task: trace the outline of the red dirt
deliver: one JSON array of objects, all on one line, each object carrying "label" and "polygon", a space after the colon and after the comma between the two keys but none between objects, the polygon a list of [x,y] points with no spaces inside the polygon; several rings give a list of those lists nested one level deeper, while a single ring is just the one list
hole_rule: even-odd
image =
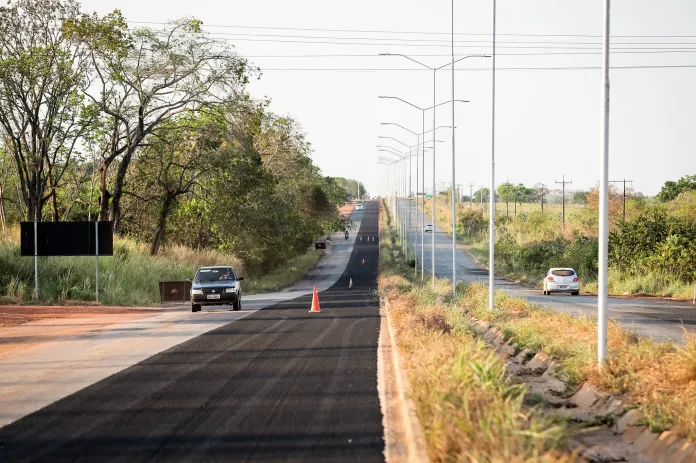
[{"label": "red dirt", "polygon": [[154,307],[130,307],[108,306],[29,306],[15,305],[17,306],[0,306],[0,327],[5,327],[14,326],[31,321],[46,319],[73,318],[89,318],[113,315],[138,314],[156,313],[162,310]]},{"label": "red dirt", "polygon": [[347,203],[342,206],[339,209],[340,214],[344,216],[349,216],[354,209],[355,205],[351,203]]}]

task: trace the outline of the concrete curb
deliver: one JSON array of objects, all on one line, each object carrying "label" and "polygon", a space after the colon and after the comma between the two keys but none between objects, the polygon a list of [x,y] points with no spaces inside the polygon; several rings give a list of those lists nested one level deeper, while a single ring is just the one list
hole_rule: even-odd
[{"label": "concrete curb", "polygon": [[[614,417],[613,434],[621,437],[623,443],[640,456],[641,461],[653,461],[663,463],[683,463],[696,461],[696,444],[684,438],[680,438],[670,431],[654,434],[645,423],[645,417],[639,408],[633,408],[624,397],[611,395],[600,390],[589,383],[584,383],[567,401],[574,408],[576,417],[584,416],[588,419],[609,416]],[[467,316],[472,324],[472,329],[509,362],[513,357],[515,350],[511,344],[505,342],[501,331],[490,323]],[[539,352],[516,369],[526,371],[540,376],[549,375],[559,364],[543,353]],[[582,443],[574,441],[580,447],[579,452],[591,461],[615,461],[603,459],[611,454],[611,449],[599,447],[587,448]],[[516,358],[524,357],[524,350]]]},{"label": "concrete curb", "polygon": [[[395,389],[394,394],[399,407],[399,417],[391,417],[385,412],[385,458],[388,463],[401,462],[429,462],[424,432],[417,416],[415,403],[410,397],[410,390],[407,376],[402,366],[403,362],[395,338],[395,331],[391,319],[388,298],[381,298],[381,304],[382,328],[386,327],[385,345],[380,345],[380,354],[385,350],[391,351],[390,359],[383,358],[390,353],[383,352],[381,362],[378,355],[378,366],[380,377],[385,378],[386,361],[391,360],[392,371],[394,378]],[[389,442],[390,430],[386,428],[393,426],[400,427],[403,431],[405,442]],[[392,420],[400,418],[400,423],[392,424]]]}]

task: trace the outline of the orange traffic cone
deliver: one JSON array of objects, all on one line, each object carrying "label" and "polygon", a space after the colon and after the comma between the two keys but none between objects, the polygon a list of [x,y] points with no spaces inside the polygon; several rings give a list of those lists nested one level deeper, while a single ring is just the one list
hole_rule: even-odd
[{"label": "orange traffic cone", "polygon": [[311,308],[309,312],[321,312],[319,302],[316,286],[314,286],[313,294],[313,298]]}]

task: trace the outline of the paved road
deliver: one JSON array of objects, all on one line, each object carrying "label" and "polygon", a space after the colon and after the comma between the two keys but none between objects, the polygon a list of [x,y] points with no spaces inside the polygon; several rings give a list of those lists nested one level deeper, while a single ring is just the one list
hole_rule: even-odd
[{"label": "paved road", "polygon": [[[684,328],[689,332],[696,333],[696,307],[686,303],[658,300],[610,298],[609,311],[611,317],[640,335],[652,337],[657,340],[672,339],[682,341]],[[541,290],[528,288],[501,278],[496,278],[496,287],[507,291],[513,295],[526,298],[531,301],[553,309],[577,315],[597,316],[597,296],[582,296],[560,295],[542,296]],[[436,276],[451,279],[452,273],[452,239],[440,229],[436,227],[435,238]],[[482,270],[463,253],[457,250],[456,257],[457,280],[488,283],[488,270]],[[404,208],[411,207],[411,231],[408,239],[414,245],[419,258],[419,270],[420,268],[421,242],[420,228],[416,220],[416,209],[413,203],[404,204]],[[432,237],[429,233],[425,235],[424,260],[426,278],[431,275]],[[426,223],[431,223],[431,219],[426,216]]]},{"label": "paved road", "polygon": [[[377,388],[377,361],[379,309],[375,296],[378,253],[378,206],[374,201],[367,203],[357,240],[345,271],[332,287],[320,293],[322,314],[309,314],[310,295],[287,300],[200,335],[111,376],[0,429],[0,461],[61,461],[65,460],[170,461],[384,461],[382,419]],[[354,289],[348,289],[349,278],[353,279]],[[359,238],[375,237],[374,241]]]},{"label": "paved road", "polygon": [[[242,311],[231,311],[231,307],[213,307],[194,314],[188,305],[167,307],[163,313],[144,318],[138,317],[118,323],[102,323],[96,319],[72,319],[68,322],[81,328],[80,333],[42,341],[38,335],[64,325],[66,321],[44,320],[23,324],[10,334],[5,330],[0,330],[3,343],[30,344],[0,355],[0,428],[71,394],[123,370],[154,355],[269,306],[310,294],[315,286],[321,291],[328,289],[340,279],[348,265],[356,240],[354,232],[347,241],[342,234],[336,234],[325,252],[317,263],[302,279],[283,291],[256,295],[244,295]],[[363,212],[354,212],[350,217],[359,228]]]}]

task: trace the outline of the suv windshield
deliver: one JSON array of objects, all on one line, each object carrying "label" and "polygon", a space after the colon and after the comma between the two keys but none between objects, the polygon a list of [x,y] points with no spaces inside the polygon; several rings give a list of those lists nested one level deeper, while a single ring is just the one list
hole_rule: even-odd
[{"label": "suv windshield", "polygon": [[570,276],[574,276],[575,274],[576,273],[572,270],[555,270],[550,273],[555,276],[563,276],[565,277]]},{"label": "suv windshield", "polygon": [[199,269],[194,279],[195,282],[208,282],[226,280],[235,280],[234,274],[230,268],[205,268],[203,269]]}]

